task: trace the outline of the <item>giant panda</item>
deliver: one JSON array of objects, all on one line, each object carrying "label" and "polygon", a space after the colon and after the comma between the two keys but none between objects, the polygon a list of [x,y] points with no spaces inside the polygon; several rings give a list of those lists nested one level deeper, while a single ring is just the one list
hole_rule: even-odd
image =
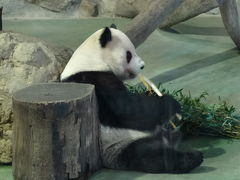
[{"label": "giant panda", "polygon": [[174,98],[168,95],[164,95],[161,97],[148,96],[144,94],[136,94],[130,93],[124,85],[123,81],[129,79],[135,78],[144,67],[144,62],[137,54],[134,46],[127,36],[118,29],[106,27],[97,31],[87,38],[74,53],[65,68],[61,75],[61,82],[67,82],[86,83],[95,85],[96,94],[99,106],[99,112],[101,140],[101,154],[104,167],[114,169],[139,171],[151,173],[186,173],[190,171],[201,164],[203,160],[203,156],[201,152],[197,151],[184,152],[177,149],[176,145],[179,141],[179,133],[174,133],[159,127],[167,122],[180,111],[180,106]]}]

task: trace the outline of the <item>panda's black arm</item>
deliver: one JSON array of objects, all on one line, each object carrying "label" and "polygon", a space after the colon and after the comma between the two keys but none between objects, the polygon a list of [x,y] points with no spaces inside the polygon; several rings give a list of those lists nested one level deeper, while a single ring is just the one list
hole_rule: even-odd
[{"label": "panda's black arm", "polygon": [[97,90],[98,100],[99,100],[100,120],[103,124],[112,126],[117,127],[134,129],[141,130],[151,130],[155,129],[156,125],[161,125],[169,121],[169,119],[177,113],[180,113],[180,106],[178,102],[171,96],[165,95],[161,97],[141,95],[142,94],[133,94],[127,91],[119,90],[119,91],[108,89]]}]

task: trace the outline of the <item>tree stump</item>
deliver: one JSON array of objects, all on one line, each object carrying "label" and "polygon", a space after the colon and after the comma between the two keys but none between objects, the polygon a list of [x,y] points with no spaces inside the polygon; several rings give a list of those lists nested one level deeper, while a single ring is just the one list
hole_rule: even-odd
[{"label": "tree stump", "polygon": [[2,13],[3,7],[0,7],[0,31],[2,31]]},{"label": "tree stump", "polygon": [[238,48],[239,50],[240,48],[240,0],[218,0],[219,4],[219,8],[221,13],[222,19],[224,23],[226,29],[228,33]]},{"label": "tree stump", "polygon": [[37,84],[26,88],[15,93],[13,97],[14,127],[13,154],[13,175],[15,180],[79,180],[86,179],[89,174],[100,168],[99,133],[99,126],[97,104],[95,95],[94,86],[85,84],[65,83],[52,83],[50,84]]}]

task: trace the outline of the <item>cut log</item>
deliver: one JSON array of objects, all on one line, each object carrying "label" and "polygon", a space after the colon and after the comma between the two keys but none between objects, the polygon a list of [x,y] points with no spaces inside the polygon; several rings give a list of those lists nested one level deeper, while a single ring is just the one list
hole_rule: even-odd
[{"label": "cut log", "polygon": [[50,84],[39,84],[28,87],[15,93],[13,97],[14,127],[13,154],[13,175],[15,180],[67,180],[74,179],[78,180],[86,179],[89,174],[99,169],[100,165],[99,136],[99,126],[97,105],[95,95],[94,86],[85,84],[63,83],[52,83]]},{"label": "cut log", "polygon": [[0,7],[0,31],[2,31],[2,13],[3,7]]},{"label": "cut log", "polygon": [[223,22],[228,33],[238,48],[239,50],[240,48],[240,0],[218,0],[219,4],[219,6]]},{"label": "cut log", "polygon": [[149,35],[157,28],[159,27],[159,26],[166,18],[168,16],[184,1],[182,0],[154,0],[145,11],[143,11],[138,15],[128,24],[127,25],[124,31],[136,47],[146,40]]}]

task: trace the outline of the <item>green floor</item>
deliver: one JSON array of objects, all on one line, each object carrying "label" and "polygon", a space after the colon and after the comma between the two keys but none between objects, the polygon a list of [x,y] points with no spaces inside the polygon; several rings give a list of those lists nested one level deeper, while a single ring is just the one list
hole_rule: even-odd
[{"label": "green floor", "polygon": [[176,175],[168,174],[150,174],[134,172],[130,172],[107,170],[103,170],[97,173],[90,179],[93,180],[239,180],[240,170],[240,150],[239,152],[240,145],[240,141],[236,140],[232,141],[216,138],[202,137],[198,137],[187,141],[185,145],[201,150],[204,154],[205,159],[201,167],[197,168],[189,174]]},{"label": "green floor", "polygon": [[[191,91],[192,95],[197,95],[206,90],[210,94],[209,102],[216,102],[219,96],[228,102],[239,108],[240,106],[240,56],[234,45],[224,29],[220,17],[216,16],[205,16],[203,15],[180,24],[173,27],[172,32],[156,31],[149,37],[147,41],[138,48],[139,55],[145,60],[146,68],[143,73],[147,76],[153,79],[156,83],[163,82],[165,87],[172,89],[179,89],[184,88],[185,92]],[[197,169],[190,174],[182,175],[152,174],[148,174],[132,172],[125,172],[106,170],[102,170],[94,175],[90,180],[126,180],[130,179],[145,180],[149,179],[158,180],[202,180],[240,180],[240,141],[236,140],[226,140],[217,138],[201,137],[195,137],[194,139],[187,142],[187,146],[193,146],[203,151],[205,156],[205,160],[201,167]],[[108,25],[113,22],[122,27],[129,20],[116,18],[118,19],[94,19],[72,20],[40,20],[36,21],[30,20],[20,21],[12,20],[4,21],[3,26],[5,30],[10,30],[20,32],[44,39],[48,41],[65,45],[74,49],[89,35],[97,29]],[[11,167],[0,167],[0,180],[10,179]],[[136,83],[136,81],[132,81],[131,83]]]},{"label": "green floor", "polygon": [[[89,180],[239,180],[240,172],[240,150],[239,152],[240,144],[240,140],[229,140],[210,137],[195,137],[188,140],[185,143],[186,148],[192,148],[200,150],[204,153],[205,158],[203,164],[198,168],[193,171],[189,174],[176,175],[168,174],[150,174],[134,172],[119,171],[109,170],[104,169],[94,174]],[[11,167],[0,167],[0,180],[12,180],[11,173]]]},{"label": "green floor", "polygon": [[12,170],[10,166],[0,166],[0,180],[12,180],[13,179],[12,176]]}]

